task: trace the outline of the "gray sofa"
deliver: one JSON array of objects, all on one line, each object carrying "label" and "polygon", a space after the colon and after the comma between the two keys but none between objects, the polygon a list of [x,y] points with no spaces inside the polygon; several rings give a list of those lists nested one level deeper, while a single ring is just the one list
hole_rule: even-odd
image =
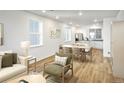
[{"label": "gray sofa", "polygon": [[25,57],[18,56],[18,60],[17,64],[13,64],[13,66],[9,67],[1,68],[0,71],[0,82],[4,82],[8,80],[18,76],[19,75],[23,73],[27,74],[27,58]]},{"label": "gray sofa", "polygon": [[23,73],[26,71],[26,66],[19,64],[15,64],[11,67],[7,67],[0,70],[0,82],[6,81],[6,80],[10,79],[15,76]]}]

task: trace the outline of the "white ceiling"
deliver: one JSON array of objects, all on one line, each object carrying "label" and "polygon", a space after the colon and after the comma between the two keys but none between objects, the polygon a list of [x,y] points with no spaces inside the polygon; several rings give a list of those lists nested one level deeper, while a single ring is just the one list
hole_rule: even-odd
[{"label": "white ceiling", "polygon": [[[100,24],[102,22],[104,18],[112,17],[116,17],[119,11],[120,10],[46,10],[45,14],[44,12],[43,14],[42,10],[29,10],[26,12],[28,12],[38,15],[49,18],[57,20],[63,22],[67,24],[70,22],[72,22],[73,25],[79,24],[80,25],[90,25],[94,23],[94,19],[97,19]],[[78,13],[81,12],[84,14],[81,16],[79,16]],[[56,19],[56,16],[59,16],[59,19]]]}]

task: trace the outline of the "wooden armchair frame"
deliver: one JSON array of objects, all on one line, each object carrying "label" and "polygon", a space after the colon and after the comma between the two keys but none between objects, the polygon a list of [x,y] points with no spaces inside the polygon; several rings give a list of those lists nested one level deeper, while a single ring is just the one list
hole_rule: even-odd
[{"label": "wooden armchair frame", "polygon": [[[65,75],[70,69],[72,73],[71,76],[73,76],[73,62],[71,59],[72,62],[69,62],[71,63],[64,66],[62,66],[62,70],[61,74],[60,78],[61,77],[63,84],[65,81]],[[50,63],[45,63],[44,66],[44,72],[45,70],[47,65],[52,64],[54,63],[52,62],[48,62]],[[68,66],[69,68],[67,72],[65,72],[65,70]],[[45,72],[44,73],[45,75]]]}]

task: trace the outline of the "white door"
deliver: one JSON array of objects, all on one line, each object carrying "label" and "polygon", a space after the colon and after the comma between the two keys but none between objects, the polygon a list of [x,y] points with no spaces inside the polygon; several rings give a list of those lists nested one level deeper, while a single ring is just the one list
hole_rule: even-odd
[{"label": "white door", "polygon": [[113,68],[112,66],[114,76],[120,77],[124,78],[124,21],[122,22],[113,22],[112,27],[112,50],[113,64]]}]

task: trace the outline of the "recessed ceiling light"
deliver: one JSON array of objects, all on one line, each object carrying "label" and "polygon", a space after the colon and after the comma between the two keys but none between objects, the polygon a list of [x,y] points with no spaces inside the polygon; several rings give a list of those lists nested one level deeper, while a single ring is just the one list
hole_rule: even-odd
[{"label": "recessed ceiling light", "polygon": [[56,16],[56,19],[59,19],[59,16]]},{"label": "recessed ceiling light", "polygon": [[80,12],[78,14],[79,16],[83,16],[81,15],[84,13]]},{"label": "recessed ceiling light", "polygon": [[46,10],[42,10],[43,13],[46,13]]}]

